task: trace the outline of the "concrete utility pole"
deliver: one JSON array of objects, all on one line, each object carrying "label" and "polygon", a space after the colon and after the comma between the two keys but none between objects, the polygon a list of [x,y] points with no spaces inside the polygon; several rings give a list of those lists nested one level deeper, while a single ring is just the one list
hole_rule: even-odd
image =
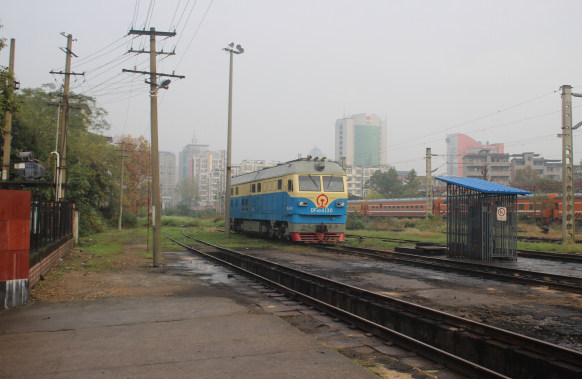
[{"label": "concrete utility pole", "polygon": [[150,84],[151,126],[151,166],[152,188],[152,204],[153,248],[153,267],[160,267],[162,258],[161,245],[161,199],[159,167],[158,128],[157,93],[160,88],[167,89],[170,82],[171,81],[167,80],[158,85],[157,80],[158,76],[185,78],[184,76],[157,73],[156,64],[156,56],[161,54],[170,55],[174,55],[174,52],[156,52],[156,35],[172,37],[177,34],[174,32],[158,32],[152,27],[149,31],[143,30],[130,30],[128,34],[146,35],[150,35],[150,51],[139,51],[138,53],[150,53],[150,72],[147,72],[123,69],[122,72],[129,72],[150,75],[150,82],[145,82]]},{"label": "concrete utility pole", "polygon": [[153,267],[160,267],[162,258],[161,245],[161,209],[160,202],[161,198],[160,193],[159,160],[158,135],[157,85],[156,66],[156,39],[155,28],[150,28],[150,83],[151,125],[151,159],[152,181],[152,193],[153,199],[152,203],[153,237]]},{"label": "concrete utility pole", "polygon": [[[65,72],[49,72],[52,74],[61,74],[65,75],[65,81],[63,99],[63,105],[62,109],[63,115],[61,119],[61,144],[59,176],[58,174],[59,181],[57,193],[61,192],[61,198],[58,200],[64,200],[65,194],[65,190],[60,188],[65,181],[66,173],[66,162],[67,152],[66,148],[67,140],[67,131],[69,110],[70,106],[69,107],[70,75],[84,75],[84,73],[79,74],[71,72],[71,56],[77,57],[72,51],[72,43],[73,41],[72,34],[68,34],[67,38],[66,59]],[[60,33],[64,36],[64,33]]]},{"label": "concrete utility pole", "polygon": [[433,206],[433,192],[432,179],[431,156],[432,158],[431,152],[431,148],[426,148],[426,216],[428,217],[429,214],[432,214]]},{"label": "concrete utility pole", "polygon": [[581,123],[577,124],[573,129],[572,124],[572,115],[571,96],[582,97],[580,94],[572,94],[570,85],[562,85],[562,134],[558,135],[562,140],[563,151],[562,154],[562,228],[563,244],[571,244],[575,243],[575,228],[574,205],[574,184],[573,180],[574,176],[573,163],[573,130],[579,127]]},{"label": "concrete utility pole", "polygon": [[121,162],[121,167],[120,184],[119,205],[119,213],[118,226],[118,230],[121,231],[122,229],[122,210],[123,190],[124,168],[124,150],[125,142],[121,142],[122,149]]},{"label": "concrete utility pole", "polygon": [[223,50],[228,51],[230,55],[229,91],[228,127],[227,150],[226,194],[225,195],[225,235],[228,239],[230,236],[231,222],[230,217],[231,209],[230,205],[231,191],[231,159],[232,137],[232,105],[233,83],[233,54],[242,54],[245,50],[239,45],[236,46],[237,51],[233,50],[234,43],[230,43],[228,48],[223,48]]},{"label": "concrete utility pole", "polygon": [[[59,186],[60,188],[65,181],[66,173],[66,157],[67,159],[66,149],[67,129],[69,110],[70,75],[71,67],[72,41],[72,34],[68,34],[67,39],[66,64],[65,69],[65,77],[64,96],[63,113],[61,128],[62,132],[61,137],[60,169],[59,178]],[[60,192],[62,197],[58,200],[64,200],[65,194],[65,190],[61,188]]]},{"label": "concrete utility pole", "polygon": [[[10,112],[6,112],[5,117],[4,147],[3,158],[2,177],[2,181],[9,181],[10,157],[11,135],[11,126],[12,116]],[[9,68],[9,73],[14,74],[15,45],[15,39],[11,39],[10,49]]]}]

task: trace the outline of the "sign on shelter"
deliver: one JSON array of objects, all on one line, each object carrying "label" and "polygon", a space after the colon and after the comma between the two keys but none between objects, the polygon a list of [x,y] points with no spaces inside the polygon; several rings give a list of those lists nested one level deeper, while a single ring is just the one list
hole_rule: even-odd
[{"label": "sign on shelter", "polygon": [[505,207],[498,207],[497,210],[497,220],[500,221],[507,221],[507,208]]}]

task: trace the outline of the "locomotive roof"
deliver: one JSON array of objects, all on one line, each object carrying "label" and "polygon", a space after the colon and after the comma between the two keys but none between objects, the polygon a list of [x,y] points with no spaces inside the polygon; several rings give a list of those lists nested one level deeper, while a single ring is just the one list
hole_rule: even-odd
[{"label": "locomotive roof", "polygon": [[341,167],[336,162],[324,162],[325,166],[323,170],[319,171],[314,167],[322,161],[302,160],[300,161],[294,161],[285,163],[274,167],[266,168],[262,170],[245,174],[232,178],[231,185],[238,185],[251,182],[263,180],[280,177],[285,175],[294,174],[330,175],[345,176],[345,174]]}]

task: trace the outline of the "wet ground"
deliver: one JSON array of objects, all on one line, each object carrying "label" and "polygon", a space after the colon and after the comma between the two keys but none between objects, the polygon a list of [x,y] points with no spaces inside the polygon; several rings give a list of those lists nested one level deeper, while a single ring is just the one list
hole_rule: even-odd
[{"label": "wet ground", "polygon": [[[467,276],[459,274],[421,268],[349,255],[318,251],[310,246],[301,251],[252,251],[251,255],[366,289],[491,325],[576,350],[582,351],[582,295],[547,289],[547,287],[534,287]],[[518,262],[496,262],[495,264],[505,265],[526,269],[543,268],[545,272],[550,272],[564,275],[579,276],[581,267],[574,263],[562,263],[520,258]]]}]

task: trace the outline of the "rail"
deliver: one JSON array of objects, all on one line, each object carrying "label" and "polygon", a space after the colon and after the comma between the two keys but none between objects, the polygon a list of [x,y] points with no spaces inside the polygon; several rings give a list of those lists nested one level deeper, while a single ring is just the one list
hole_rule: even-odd
[{"label": "rail", "polygon": [[279,291],[322,310],[427,358],[471,377],[492,378],[506,377],[521,378],[578,378],[582,373],[582,354],[578,352],[521,335],[445,313],[384,295],[365,290],[228,249],[196,239],[186,234],[185,229],[181,232],[185,237],[212,247],[218,251],[203,252],[169,237],[166,231],[166,237],[186,248],[262,282]]},{"label": "rail", "polygon": [[375,249],[356,247],[337,247],[333,245],[325,244],[321,244],[316,248],[328,251],[333,251],[339,253],[359,255],[397,263],[417,266],[430,269],[434,269],[444,271],[451,271],[468,275],[490,279],[515,282],[514,283],[538,286],[546,286],[553,289],[577,293],[582,293],[582,278],[531,271],[484,264],[465,261],[460,262],[456,260],[441,258],[421,256],[416,254],[412,254]]}]

